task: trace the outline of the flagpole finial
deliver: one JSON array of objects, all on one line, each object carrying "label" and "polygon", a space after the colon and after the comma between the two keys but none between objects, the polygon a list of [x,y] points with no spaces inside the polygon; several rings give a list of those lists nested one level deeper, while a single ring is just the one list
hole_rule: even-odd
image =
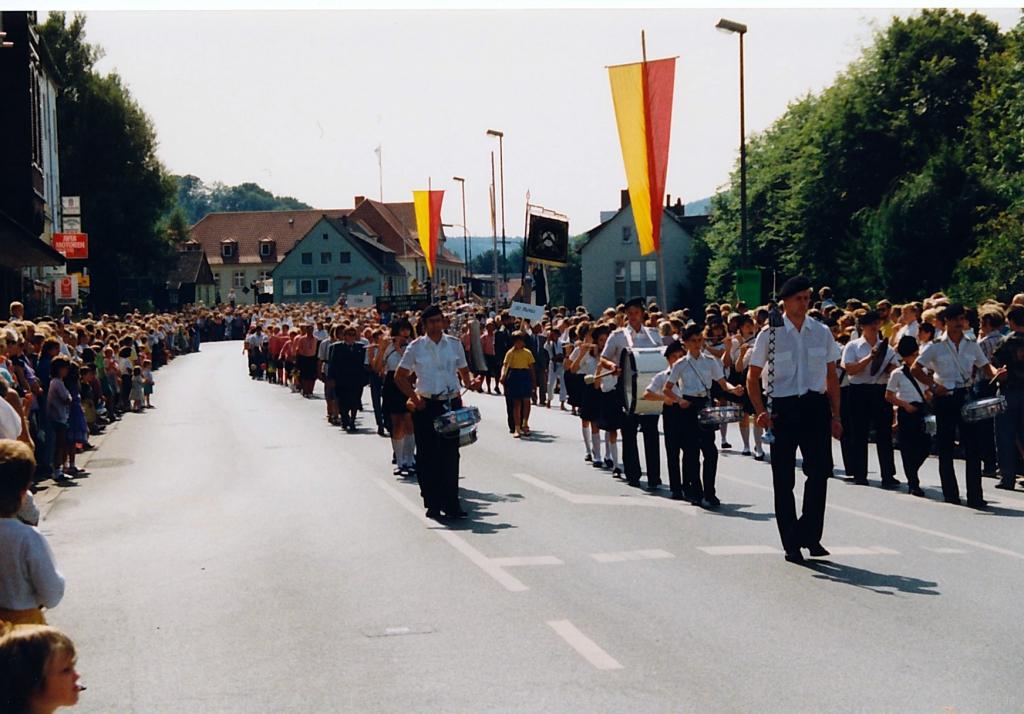
[{"label": "flagpole finial", "polygon": [[646,45],[645,36],[645,31],[641,29],[642,56],[643,62],[646,63],[647,61]]}]

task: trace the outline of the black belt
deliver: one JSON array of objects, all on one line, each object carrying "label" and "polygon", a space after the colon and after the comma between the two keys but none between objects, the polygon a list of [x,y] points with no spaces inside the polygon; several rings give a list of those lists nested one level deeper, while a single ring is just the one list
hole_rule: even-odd
[{"label": "black belt", "polygon": [[683,398],[689,401],[702,400],[710,398],[706,395],[683,395]]},{"label": "black belt", "polygon": [[826,393],[822,393],[811,391],[809,391],[799,395],[784,397],[773,397],[773,403],[789,403],[808,398],[819,398],[827,396]]},{"label": "black belt", "polygon": [[419,395],[424,400],[447,402],[462,396],[460,392],[453,392],[455,393],[447,394]]}]

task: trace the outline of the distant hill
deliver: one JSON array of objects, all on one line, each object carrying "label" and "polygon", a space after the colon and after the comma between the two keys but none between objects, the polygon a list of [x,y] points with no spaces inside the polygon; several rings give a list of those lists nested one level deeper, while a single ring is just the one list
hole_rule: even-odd
[{"label": "distant hill", "polygon": [[685,214],[689,216],[700,215],[711,215],[711,202],[714,197],[712,196],[700,200],[685,204]]},{"label": "distant hill", "polygon": [[244,211],[264,211],[298,209],[310,209],[313,207],[291,197],[278,197],[254,183],[249,182],[234,186],[228,186],[218,181],[208,186],[200,179],[193,175],[178,176],[171,176],[177,185],[177,204],[171,211],[181,208],[189,225],[194,225],[206,215],[215,212]]}]

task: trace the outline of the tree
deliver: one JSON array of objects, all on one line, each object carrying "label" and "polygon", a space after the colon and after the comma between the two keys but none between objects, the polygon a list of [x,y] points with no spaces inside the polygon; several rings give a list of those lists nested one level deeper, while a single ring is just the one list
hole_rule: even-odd
[{"label": "tree", "polygon": [[548,268],[549,283],[548,288],[550,305],[563,306],[573,309],[582,303],[582,266],[581,257],[577,250],[585,240],[585,235],[573,237],[570,241],[570,247],[568,265],[562,268]]},{"label": "tree", "polygon": [[177,184],[176,201],[184,213],[188,222],[193,225],[211,212],[239,211],[256,211],[308,209],[312,207],[292,197],[278,197],[254,183],[249,182],[234,186],[227,186],[217,181],[211,186],[207,186],[195,175],[173,176]]},{"label": "tree", "polygon": [[157,225],[171,203],[174,186],[156,154],[157,140],[153,125],[116,73],[100,76],[93,68],[103,51],[85,40],[85,16],[77,13],[68,24],[65,12],[53,12],[39,30],[63,80],[57,99],[58,128],[62,194],[82,196],[83,224],[90,238],[91,297],[94,309],[113,312],[119,308],[118,279],[122,277],[163,276],[171,267],[175,245]]}]

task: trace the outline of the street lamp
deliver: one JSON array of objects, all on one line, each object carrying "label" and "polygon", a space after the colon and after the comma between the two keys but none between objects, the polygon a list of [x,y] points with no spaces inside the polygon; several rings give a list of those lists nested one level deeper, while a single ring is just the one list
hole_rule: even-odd
[{"label": "street lamp", "polygon": [[739,34],[740,106],[740,127],[741,139],[740,150],[741,174],[740,178],[741,198],[741,269],[748,269],[747,217],[746,210],[747,205],[746,192],[746,158],[745,135],[745,116],[744,107],[745,103],[744,86],[744,57],[743,46],[744,36],[747,31],[747,25],[725,19],[721,19],[715,27],[721,31],[731,34]]},{"label": "street lamp", "polygon": [[468,230],[466,227],[466,211],[465,188],[465,178],[454,175],[453,180],[460,182],[462,191],[463,222],[462,226],[464,231],[464,258],[466,265],[467,276],[472,276],[471,263],[471,258],[469,255]]},{"label": "street lamp", "polygon": [[503,281],[507,282],[508,278],[507,271],[506,243],[505,222],[504,193],[503,164],[503,132],[496,130],[488,129],[486,133],[490,136],[496,136],[499,140],[499,155],[500,177],[501,211],[502,239]]}]

